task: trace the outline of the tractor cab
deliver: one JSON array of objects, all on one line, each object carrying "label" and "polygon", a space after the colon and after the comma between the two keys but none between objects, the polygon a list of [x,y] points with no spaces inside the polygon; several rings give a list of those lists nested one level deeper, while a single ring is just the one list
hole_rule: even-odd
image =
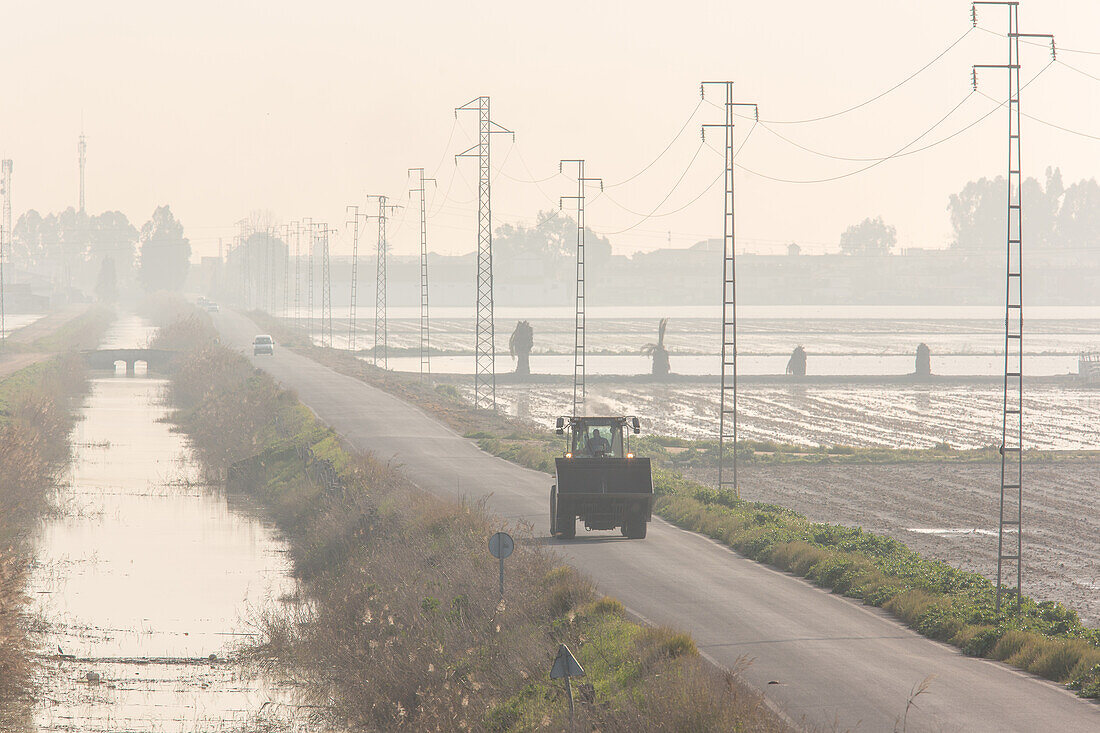
[{"label": "tractor cab", "polygon": [[568,430],[570,435],[566,452],[566,458],[627,458],[629,452],[626,448],[627,436],[631,430],[636,435],[640,430],[640,425],[637,417],[580,417],[568,418],[560,417],[557,422],[556,433],[562,435]]}]

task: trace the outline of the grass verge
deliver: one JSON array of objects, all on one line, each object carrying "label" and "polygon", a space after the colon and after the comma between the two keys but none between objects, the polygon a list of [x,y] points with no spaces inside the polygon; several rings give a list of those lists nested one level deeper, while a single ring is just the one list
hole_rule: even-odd
[{"label": "grass verge", "polygon": [[691,638],[672,629],[647,629],[627,619],[618,600],[598,597],[593,583],[532,540],[529,531],[517,527],[517,550],[508,561],[506,601],[497,598],[497,563],[486,551],[486,539],[502,525],[482,508],[426,494],[413,487],[397,469],[370,456],[353,454],[294,397],[240,356],[217,344],[205,318],[197,315],[165,325],[157,337],[183,350],[169,388],[178,423],[191,437],[208,470],[229,477],[230,489],[250,492],[270,510],[289,541],[300,590],[298,597],[262,619],[263,642],[251,652],[271,669],[306,680],[314,704],[338,724],[360,729],[473,730],[509,731],[567,727],[565,691],[548,673],[559,644],[568,644],[588,672],[576,690],[578,730],[779,731],[788,729],[735,674],[720,671],[702,660]]},{"label": "grass verge", "polygon": [[50,504],[50,500],[69,458],[68,436],[73,424],[72,398],[83,393],[85,384],[83,364],[78,356],[66,355],[38,363],[17,372],[0,382],[0,729],[10,731],[30,729],[33,700],[26,615],[24,611],[26,582],[33,553],[31,534]]},{"label": "grass verge", "polygon": [[[745,501],[729,491],[721,491],[684,477],[680,471],[716,462],[716,443],[644,435],[634,444],[637,452],[654,460],[655,512],[672,523],[723,542],[745,556],[811,580],[818,585],[888,611],[925,636],[954,644],[969,655],[996,659],[1068,686],[1084,697],[1100,698],[1100,630],[1084,627],[1074,611],[1056,602],[1039,602],[1023,597],[1019,619],[999,620],[994,611],[996,588],[990,580],[923,557],[896,540],[853,528],[812,522],[798,513],[777,505]],[[389,391],[434,413],[488,452],[532,469],[553,473],[553,458],[561,453],[561,439],[499,414],[473,410],[452,385],[431,383],[375,368],[343,351],[317,348],[270,316],[253,313],[253,317],[281,341],[338,370]],[[957,450],[945,445],[922,451],[911,450],[808,447],[748,441],[737,446],[742,459],[762,461],[884,463],[1000,460],[996,449]],[[1035,452],[1027,460],[1056,460],[1064,455]],[[1069,452],[1067,459],[1096,454],[1092,452]]]}]

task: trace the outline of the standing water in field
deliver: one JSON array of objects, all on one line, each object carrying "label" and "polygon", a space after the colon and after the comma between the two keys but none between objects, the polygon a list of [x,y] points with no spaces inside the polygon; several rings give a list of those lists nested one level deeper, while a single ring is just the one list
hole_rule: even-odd
[{"label": "standing water in field", "polygon": [[[294,718],[291,691],[260,675],[245,674],[243,665],[230,660],[233,651],[251,638],[250,617],[294,590],[286,548],[271,525],[248,511],[241,499],[202,483],[200,467],[184,436],[170,429],[163,395],[167,380],[152,376],[127,377],[118,375],[94,377],[74,432],[72,469],[59,496],[59,513],[48,521],[37,540],[35,569],[29,589],[42,623],[39,648],[41,659],[36,726],[41,731],[236,731],[262,713],[267,718]],[[145,347],[153,329],[137,318],[122,318],[105,338],[104,348]]]}]

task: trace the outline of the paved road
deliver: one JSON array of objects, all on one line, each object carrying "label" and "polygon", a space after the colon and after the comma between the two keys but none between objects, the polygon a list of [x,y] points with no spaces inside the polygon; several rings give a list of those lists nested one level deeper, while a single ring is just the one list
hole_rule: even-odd
[{"label": "paved road", "polygon": [[[890,731],[898,727],[912,689],[933,675],[931,689],[916,700],[917,708],[909,712],[907,731],[1100,731],[1100,705],[1081,700],[1060,687],[996,663],[965,657],[952,647],[923,638],[883,614],[746,559],[701,536],[655,520],[645,541],[631,541],[611,533],[582,534],[576,541],[555,543],[567,560],[594,576],[602,591],[615,596],[644,619],[690,630],[702,651],[718,663],[733,667],[744,656],[754,660],[744,676],[791,718],[827,730]],[[400,463],[414,482],[431,492],[491,497],[489,506],[510,521],[529,521],[543,537],[547,530],[549,477],[488,455],[422,411],[386,393],[285,349],[253,360],[301,398],[318,416],[355,446]],[[216,318],[225,342],[248,353],[255,327],[240,315],[225,313]]]}]

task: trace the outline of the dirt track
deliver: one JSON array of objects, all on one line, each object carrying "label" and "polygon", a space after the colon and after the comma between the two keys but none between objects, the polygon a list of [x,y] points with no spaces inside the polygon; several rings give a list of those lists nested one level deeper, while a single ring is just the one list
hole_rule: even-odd
[{"label": "dirt track", "polygon": [[[994,464],[913,463],[888,465],[741,465],[739,481],[744,498],[774,502],[796,510],[815,520],[855,526],[894,537],[923,554],[990,577],[996,577],[996,527],[1000,465]],[[1100,460],[1067,460],[1025,466],[1024,565],[1025,593],[1040,600],[1059,600],[1078,611],[1087,626],[1100,627]],[[952,533],[921,533],[912,529],[947,529],[967,531]],[[713,476],[697,476],[714,481]]]}]

